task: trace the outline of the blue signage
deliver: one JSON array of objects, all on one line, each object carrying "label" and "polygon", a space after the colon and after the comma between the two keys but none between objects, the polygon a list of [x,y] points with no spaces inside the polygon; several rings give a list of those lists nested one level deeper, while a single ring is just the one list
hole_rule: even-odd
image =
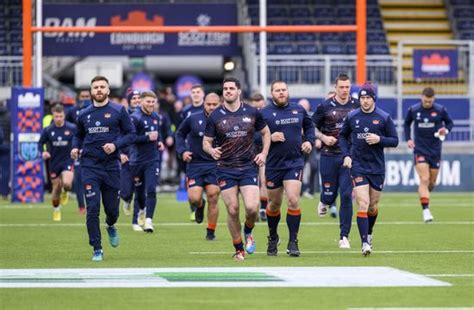
[{"label": "blue signage", "polygon": [[420,78],[458,78],[458,53],[457,49],[440,49],[436,50],[430,49],[414,49],[413,54],[413,73],[415,79]]},{"label": "blue signage", "polygon": [[[236,34],[226,33],[206,33],[196,32],[162,33],[67,33],[60,32],[53,33],[44,32],[43,52],[45,56],[76,56],[109,55],[147,56],[156,55],[220,55],[231,56],[239,54]],[[209,26],[238,25],[236,4],[200,4],[128,4],[124,5],[106,4],[87,4],[81,5],[55,4],[43,5],[43,26],[57,26],[72,27],[87,26],[91,27],[98,26]]]},{"label": "blue signage", "polygon": [[43,162],[41,156],[41,150],[38,149],[38,142],[42,131],[43,103],[44,93],[43,89],[37,88],[25,88],[15,87],[12,89],[11,108],[11,113],[12,117],[11,121],[12,137],[12,176],[11,180],[12,196],[12,202],[30,203],[43,202]]}]

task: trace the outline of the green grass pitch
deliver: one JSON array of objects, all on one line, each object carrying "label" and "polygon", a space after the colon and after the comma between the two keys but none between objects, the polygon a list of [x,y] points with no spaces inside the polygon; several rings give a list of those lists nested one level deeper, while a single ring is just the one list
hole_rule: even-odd
[{"label": "green grass pitch", "polygon": [[[222,202],[220,202],[220,215],[216,241],[210,242],[205,240],[206,225],[189,223],[189,209],[186,203],[177,203],[171,194],[159,194],[155,220],[155,233],[149,234],[131,231],[131,217],[121,214],[118,227],[121,239],[120,247],[114,249],[109,246],[105,230],[102,230],[105,259],[102,263],[90,262],[92,251],[88,244],[85,217],[78,214],[75,201],[72,196],[69,205],[62,209],[62,222],[52,222],[52,210],[48,203],[37,205],[15,205],[5,201],[0,203],[0,269],[43,268],[220,267],[324,266],[386,266],[424,275],[450,283],[451,287],[341,288],[170,288],[46,289],[42,288],[0,289],[0,309],[222,309],[336,309],[359,308],[474,307],[474,193],[433,193],[431,207],[435,220],[433,224],[424,224],[416,193],[383,193],[378,220],[374,230],[374,251],[370,257],[360,255],[360,243],[357,227],[354,221],[350,235],[352,250],[347,252],[337,249],[338,221],[329,217],[318,218],[315,207],[317,200],[302,199],[302,223],[299,235],[301,258],[289,258],[285,253],[288,236],[284,210],[278,231],[282,240],[278,257],[266,257],[266,237],[268,230],[265,223],[257,225],[254,231],[257,244],[257,253],[247,257],[244,262],[239,263],[232,260],[233,249],[225,222],[227,216]],[[102,210],[101,221],[105,217]]]}]

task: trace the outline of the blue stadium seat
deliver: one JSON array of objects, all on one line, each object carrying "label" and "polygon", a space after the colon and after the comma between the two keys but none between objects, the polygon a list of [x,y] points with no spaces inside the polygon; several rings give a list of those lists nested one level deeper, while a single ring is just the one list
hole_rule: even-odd
[{"label": "blue stadium seat", "polygon": [[454,8],[453,12],[453,16],[456,18],[473,18],[474,16],[474,9],[469,10],[471,9],[459,8]]},{"label": "blue stadium seat", "polygon": [[317,18],[332,18],[336,16],[336,11],[334,7],[330,6],[319,6],[315,8],[314,12],[314,16]]},{"label": "blue stadium seat", "polygon": [[347,44],[346,45],[346,50],[347,54],[356,54],[356,45],[351,43]]},{"label": "blue stadium seat", "polygon": [[450,4],[455,5],[455,6],[458,5],[471,5],[473,4],[472,0],[449,0]]},{"label": "blue stadium seat", "polygon": [[287,18],[288,16],[288,11],[286,7],[275,7],[271,6],[267,8],[267,16],[268,18],[277,17],[282,17]]},{"label": "blue stadium seat", "polygon": [[332,43],[325,44],[323,42],[322,47],[322,53],[325,54],[345,54],[346,52],[344,44]]},{"label": "blue stadium seat", "polygon": [[335,22],[337,21],[333,18],[319,18],[316,20],[316,24],[319,25],[329,25],[337,23]]},{"label": "blue stadium seat", "polygon": [[295,47],[292,45],[294,44],[275,44],[274,46],[275,50],[275,54],[293,54],[295,51]]},{"label": "blue stadium seat", "polygon": [[386,44],[369,44],[367,48],[367,53],[370,54],[389,54],[390,52]]},{"label": "blue stadium seat", "polygon": [[296,33],[295,36],[295,40],[301,42],[314,42],[317,38],[317,34],[313,33]]},{"label": "blue stadium seat", "polygon": [[356,38],[356,34],[353,32],[348,32],[346,33],[342,33],[342,40],[346,42],[350,41],[355,42]]},{"label": "blue stadium seat", "polygon": [[322,43],[329,42],[341,41],[342,39],[342,34],[340,33],[321,33],[320,35],[320,39]]},{"label": "blue stadium seat", "polygon": [[378,29],[383,30],[383,23],[381,19],[371,19],[367,21],[367,28],[370,29]]},{"label": "blue stadium seat", "polygon": [[12,43],[10,47],[11,47],[11,54],[14,55],[22,55],[23,51],[23,47],[22,44],[16,44]]},{"label": "blue stadium seat", "polygon": [[270,21],[270,18],[267,22],[268,25],[287,25],[288,23],[288,21],[283,19],[271,19]]},{"label": "blue stadium seat", "polygon": [[466,32],[461,32],[459,35],[459,39],[464,40],[474,40],[474,31],[464,31]]},{"label": "blue stadium seat", "polygon": [[257,18],[259,17],[259,13],[260,11],[258,5],[257,7],[253,6],[249,6],[248,11],[249,16],[253,18],[255,17]]},{"label": "blue stadium seat", "polygon": [[298,44],[297,47],[297,51],[295,51],[299,54],[318,54],[319,51],[317,46],[314,44]]},{"label": "blue stadium seat", "polygon": [[474,20],[470,19],[461,19],[456,21],[456,28],[459,30],[467,30],[474,29]]},{"label": "blue stadium seat", "polygon": [[310,17],[311,13],[309,9],[306,7],[294,7],[290,9],[290,16],[296,18],[306,18]]},{"label": "blue stadium seat", "polygon": [[344,17],[354,18],[355,16],[355,8],[353,7],[339,7],[338,6],[337,13],[338,18],[346,18]]},{"label": "blue stadium seat", "polygon": [[314,23],[315,22],[311,19],[303,18],[305,19],[295,19],[291,20],[291,24],[294,25],[313,25]]},{"label": "blue stadium seat", "polygon": [[267,34],[268,39],[275,42],[285,42],[292,41],[294,40],[293,36],[295,36],[291,33],[272,33],[268,35]]}]

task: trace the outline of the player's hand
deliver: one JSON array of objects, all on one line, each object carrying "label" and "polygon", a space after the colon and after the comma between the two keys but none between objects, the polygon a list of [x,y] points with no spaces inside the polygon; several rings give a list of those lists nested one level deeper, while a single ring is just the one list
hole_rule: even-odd
[{"label": "player's hand", "polygon": [[114,151],[115,153],[116,147],[113,143],[106,143],[106,144],[102,146],[103,149],[105,153],[109,155],[113,153]]},{"label": "player's hand", "polygon": [[218,148],[211,148],[210,153],[210,154],[214,160],[219,160],[222,154],[221,147],[216,147]]},{"label": "player's hand", "polygon": [[343,163],[343,167],[349,168],[349,170],[352,166],[352,161],[351,157],[347,156],[344,159]]},{"label": "player's hand", "polygon": [[283,142],[285,141],[285,137],[283,132],[275,132],[271,134],[271,141],[274,142]]},{"label": "player's hand", "polygon": [[170,137],[167,137],[165,141],[166,145],[166,146],[171,147],[174,143],[173,137],[169,136]]},{"label": "player's hand", "polygon": [[330,146],[332,146],[336,144],[338,140],[335,137],[323,135],[321,136],[321,140],[325,145]]},{"label": "player's hand", "polygon": [[165,146],[162,142],[158,142],[158,150],[162,152],[163,150],[164,152]]},{"label": "player's hand", "polygon": [[316,149],[319,149],[317,150],[321,149],[322,145],[322,143],[320,139],[316,139],[315,144]]},{"label": "player's hand", "polygon": [[366,138],[366,143],[370,145],[372,145],[376,144],[380,142],[380,136],[377,135],[372,133],[369,133]]},{"label": "player's hand", "polygon": [[192,152],[188,151],[185,151],[182,155],[182,157],[183,161],[188,163],[192,161]]},{"label": "player's hand", "polygon": [[129,161],[129,157],[125,154],[120,154],[120,160],[122,164],[124,164]]},{"label": "player's hand", "polygon": [[303,153],[307,154],[311,153],[312,149],[312,146],[310,142],[307,141],[303,143],[301,149]]},{"label": "player's hand", "polygon": [[266,159],[267,156],[262,152],[262,153],[257,154],[254,159],[254,161],[258,166],[262,166],[265,165]]},{"label": "player's hand", "polygon": [[73,148],[70,153],[70,157],[74,160],[77,160],[79,156],[79,149],[77,148]]},{"label": "player's hand", "polygon": [[51,158],[51,156],[49,152],[45,151],[43,153],[42,151],[42,156],[43,160],[49,160],[47,159]]},{"label": "player's hand", "polygon": [[448,134],[449,132],[449,130],[443,127],[439,129],[438,132],[439,135],[444,136]]},{"label": "player's hand", "polygon": [[147,133],[149,140],[150,141],[157,141],[158,139],[158,132],[156,131],[152,131]]},{"label": "player's hand", "polygon": [[407,141],[407,144],[408,148],[413,149],[414,149],[415,145],[414,141],[411,139]]}]

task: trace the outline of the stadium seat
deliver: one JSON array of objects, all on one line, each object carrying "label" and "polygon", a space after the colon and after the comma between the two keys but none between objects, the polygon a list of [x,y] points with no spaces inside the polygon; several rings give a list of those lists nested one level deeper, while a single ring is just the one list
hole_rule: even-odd
[{"label": "stadium seat", "polygon": [[322,44],[322,53],[325,54],[344,54],[346,53],[344,45],[339,43],[331,43],[327,44]]},{"label": "stadium seat", "polygon": [[390,51],[389,50],[386,44],[369,44],[367,48],[367,53],[370,54],[389,54]]},{"label": "stadium seat", "polygon": [[306,19],[307,18],[303,19],[295,19],[291,20],[291,24],[294,25],[313,25],[314,23],[315,22],[311,19]]},{"label": "stadium seat", "polygon": [[274,45],[275,49],[275,53],[278,54],[291,54],[295,52],[295,47],[291,44],[276,44]]},{"label": "stadium seat", "polygon": [[310,17],[311,14],[309,9],[305,7],[295,7],[290,9],[290,16],[294,18],[306,18]]},{"label": "stadium seat", "polygon": [[317,34],[313,33],[296,33],[295,36],[295,40],[299,42],[314,42],[317,38]]},{"label": "stadium seat", "polygon": [[298,44],[297,47],[297,51],[295,51],[299,54],[316,54],[319,52],[317,46],[314,44]]}]

